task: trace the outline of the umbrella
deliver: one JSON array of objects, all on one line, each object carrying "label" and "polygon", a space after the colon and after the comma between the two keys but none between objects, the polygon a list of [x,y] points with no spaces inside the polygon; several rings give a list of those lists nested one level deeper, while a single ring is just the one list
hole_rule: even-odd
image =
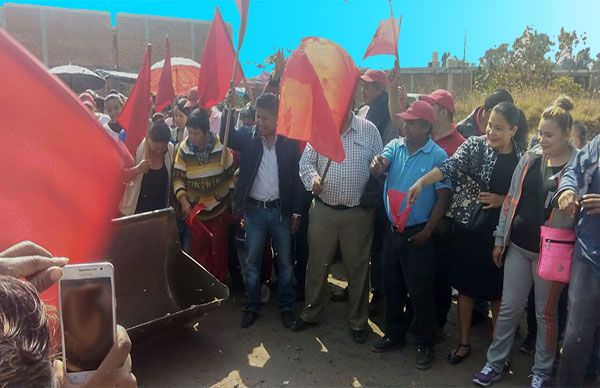
[{"label": "umbrella", "polygon": [[[183,96],[188,94],[189,89],[195,86],[198,86],[198,73],[199,75],[200,64],[188,58],[172,57],[171,60],[173,86],[176,95]],[[154,95],[157,93],[159,80],[164,64],[164,60],[160,61],[151,66],[151,91]]]},{"label": "umbrella", "polygon": [[58,66],[50,69],[49,72],[57,76],[75,92],[80,93],[88,89],[96,90],[105,87],[105,80],[93,71],[83,67],[69,64],[70,65]]}]

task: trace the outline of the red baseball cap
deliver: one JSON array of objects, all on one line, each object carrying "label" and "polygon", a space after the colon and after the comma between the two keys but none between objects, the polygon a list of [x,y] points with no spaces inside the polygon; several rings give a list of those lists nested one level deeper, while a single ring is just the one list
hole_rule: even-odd
[{"label": "red baseball cap", "polygon": [[433,92],[429,95],[421,96],[420,99],[427,102],[432,105],[435,104],[439,105],[444,108],[453,113],[455,112],[455,104],[454,99],[451,93],[447,91],[442,89],[438,89]]},{"label": "red baseball cap", "polygon": [[378,70],[368,69],[361,77],[361,79],[366,82],[373,82],[378,83],[385,87],[387,86],[387,78],[384,72],[380,70]]},{"label": "red baseball cap", "polygon": [[192,87],[188,92],[187,100],[188,100],[184,107],[189,108],[194,108],[194,109],[198,107],[198,103],[199,97],[198,87]]},{"label": "red baseball cap", "polygon": [[428,122],[433,125],[435,121],[434,116],[433,108],[428,102],[421,100],[417,100],[411,104],[409,108],[404,112],[397,114],[397,116],[407,121],[417,120],[422,119]]}]

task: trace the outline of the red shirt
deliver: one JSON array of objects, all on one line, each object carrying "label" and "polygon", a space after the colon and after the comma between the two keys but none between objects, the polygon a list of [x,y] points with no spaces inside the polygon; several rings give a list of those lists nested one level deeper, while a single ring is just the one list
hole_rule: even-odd
[{"label": "red shirt", "polygon": [[466,139],[456,130],[455,126],[452,131],[440,138],[433,138],[434,142],[438,145],[447,153],[449,157],[452,156],[457,149]]}]

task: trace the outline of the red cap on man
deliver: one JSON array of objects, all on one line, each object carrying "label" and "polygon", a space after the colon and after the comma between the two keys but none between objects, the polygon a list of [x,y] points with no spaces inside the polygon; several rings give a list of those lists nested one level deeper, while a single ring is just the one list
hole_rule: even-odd
[{"label": "red cap on man", "polygon": [[188,100],[184,107],[194,109],[198,107],[198,103],[199,97],[198,87],[193,87],[189,90],[188,94],[187,99]]},{"label": "red cap on man", "polygon": [[411,104],[407,110],[401,113],[397,114],[397,116],[407,121],[417,120],[421,119],[426,121],[433,125],[435,121],[434,116],[433,108],[428,102],[421,100],[417,100]]},{"label": "red cap on man", "polygon": [[436,104],[444,108],[453,113],[455,112],[455,103],[452,94],[447,91],[442,89],[438,89],[433,92],[429,95],[421,96],[420,99],[427,102],[432,105]]},{"label": "red cap on man", "polygon": [[368,69],[361,77],[361,79],[366,82],[373,82],[378,83],[385,87],[387,87],[387,78],[384,72],[380,70],[378,70]]}]

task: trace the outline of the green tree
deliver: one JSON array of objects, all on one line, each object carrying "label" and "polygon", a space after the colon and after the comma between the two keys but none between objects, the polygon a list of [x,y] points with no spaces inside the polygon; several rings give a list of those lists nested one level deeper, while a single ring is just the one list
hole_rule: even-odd
[{"label": "green tree", "polygon": [[551,80],[551,73],[553,65],[548,56],[554,44],[547,34],[539,33],[534,29],[528,26],[524,31],[521,36],[516,39],[511,46],[505,43],[495,48],[487,50],[484,56],[480,60],[480,66],[476,80],[476,88],[484,90],[491,90],[499,87],[514,88],[541,87],[548,86]]}]

